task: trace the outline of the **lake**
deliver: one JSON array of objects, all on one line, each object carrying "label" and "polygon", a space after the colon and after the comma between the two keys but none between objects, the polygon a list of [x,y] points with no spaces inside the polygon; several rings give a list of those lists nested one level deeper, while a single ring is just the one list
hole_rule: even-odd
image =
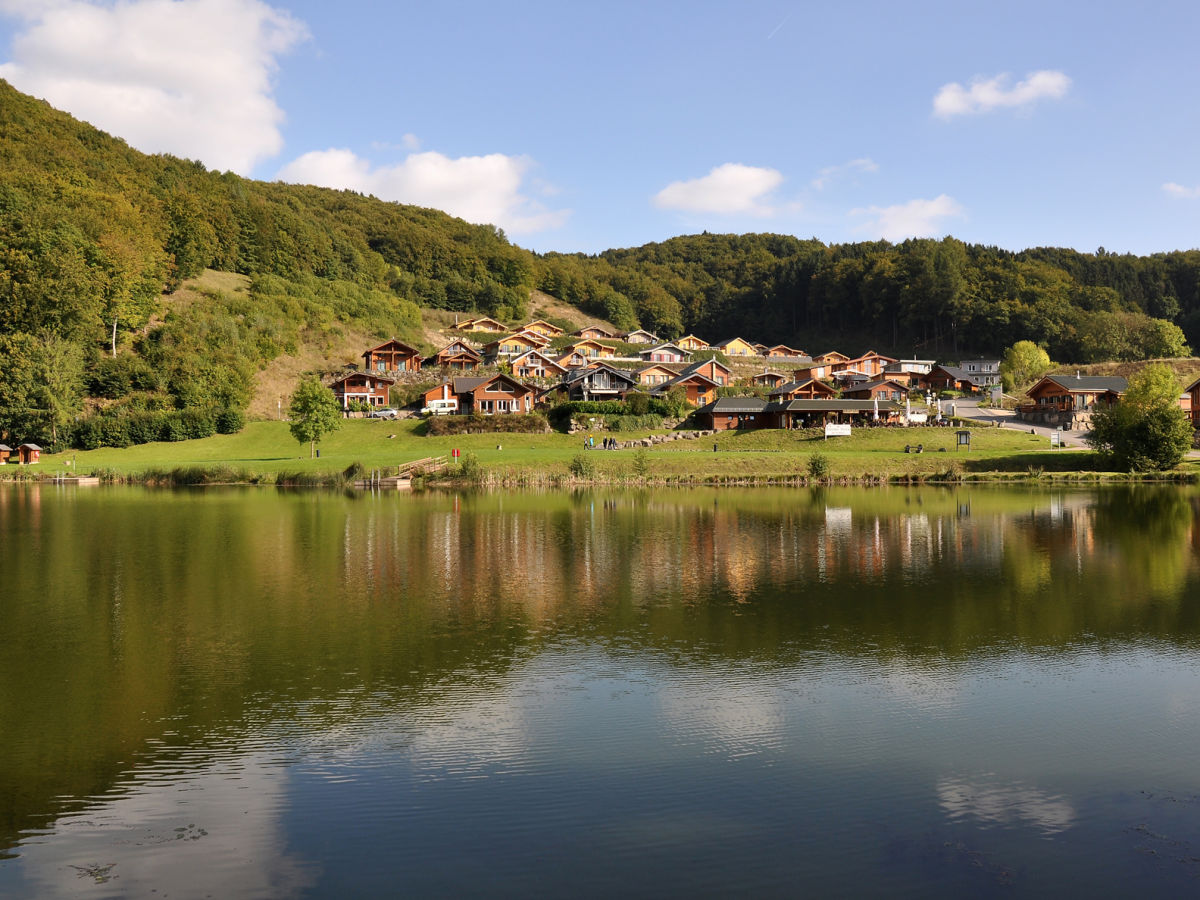
[{"label": "lake", "polygon": [[236,489],[176,491],[0,485],[0,760],[0,897],[689,896],[1183,896],[1200,882],[1200,492],[1172,487],[818,489],[386,494]]}]

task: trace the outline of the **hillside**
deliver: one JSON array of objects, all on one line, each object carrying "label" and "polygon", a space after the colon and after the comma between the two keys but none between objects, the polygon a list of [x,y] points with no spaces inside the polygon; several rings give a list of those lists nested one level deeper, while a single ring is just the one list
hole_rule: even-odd
[{"label": "hillside", "polygon": [[1200,250],[1137,257],[1044,248],[1014,253],[952,239],[831,245],[784,235],[694,235],[596,255],[532,253],[510,243],[500,229],[349,192],[248,180],[167,155],[148,155],[0,82],[0,347],[9,375],[0,381],[0,440],[47,443],[122,439],[126,420],[142,422],[137,433],[187,434],[220,414],[231,427],[245,411],[266,415],[302,371],[356,358],[363,341],[394,336],[432,351],[453,314],[486,314],[514,323],[532,314],[584,323],[602,320],[624,330],[642,326],[668,338],[690,331],[712,340],[736,336],[817,351],[831,347],[943,359],[998,352],[1019,339],[1045,344],[1054,359],[1079,363],[1182,355],[1185,334],[1200,340]]}]

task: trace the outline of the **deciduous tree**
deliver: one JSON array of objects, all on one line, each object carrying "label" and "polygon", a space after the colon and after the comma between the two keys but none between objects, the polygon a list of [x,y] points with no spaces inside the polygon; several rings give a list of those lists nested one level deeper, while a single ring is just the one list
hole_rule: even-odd
[{"label": "deciduous tree", "polygon": [[342,423],[342,411],[333,392],[314,377],[301,382],[292,397],[288,410],[291,434],[300,442],[310,442],[310,458],[315,455],[315,445],[323,436],[340,428]]}]

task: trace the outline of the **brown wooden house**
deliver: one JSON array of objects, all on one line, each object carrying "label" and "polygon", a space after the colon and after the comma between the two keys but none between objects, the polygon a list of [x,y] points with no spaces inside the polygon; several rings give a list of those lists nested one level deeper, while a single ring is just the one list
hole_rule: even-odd
[{"label": "brown wooden house", "polygon": [[671,380],[680,374],[680,367],[657,363],[636,371],[637,379],[641,385],[653,387]]},{"label": "brown wooden house", "polygon": [[6,464],[13,452],[11,447],[4,444],[0,444],[0,464]]},{"label": "brown wooden house", "polygon": [[23,443],[18,448],[18,455],[20,464],[25,465],[40,463],[41,446],[31,443]]},{"label": "brown wooden house", "polygon": [[431,358],[432,363],[438,367],[461,371],[472,371],[478,368],[482,361],[483,356],[463,341],[455,340],[441,350]]},{"label": "brown wooden house", "polygon": [[648,349],[640,351],[639,355],[643,361],[650,363],[685,363],[691,360],[691,353],[672,343],[663,343]]},{"label": "brown wooden house", "polygon": [[685,390],[687,402],[695,406],[700,406],[712,402],[715,398],[716,390],[718,386],[714,380],[698,372],[692,372],[683,374],[656,386],[652,389],[651,394],[660,395],[665,394],[677,387],[681,387]]},{"label": "brown wooden house", "polygon": [[521,330],[535,332],[549,339],[561,336],[565,330],[544,320],[539,319],[525,325]]},{"label": "brown wooden house", "polygon": [[766,401],[753,397],[721,397],[699,408],[693,415],[698,426],[703,429],[722,431],[720,430],[753,429],[767,427],[768,421],[764,412],[767,405]]},{"label": "brown wooden house", "polygon": [[836,397],[836,390],[824,382],[810,378],[805,378],[780,385],[769,393],[769,399],[773,401],[782,402],[793,400],[830,399]]},{"label": "brown wooden house", "polygon": [[1038,408],[1065,411],[1090,411],[1098,404],[1116,403],[1128,387],[1126,379],[1119,376],[1084,376],[1072,375],[1049,375],[1042,378],[1028,393],[1030,399]]},{"label": "brown wooden house", "polygon": [[464,414],[475,413],[486,415],[505,413],[527,413],[532,410],[535,391],[530,387],[505,374],[501,373],[490,377],[455,378],[452,382],[453,391],[459,402],[459,411]]},{"label": "brown wooden house", "polygon": [[877,398],[881,401],[887,400],[900,402],[904,400],[908,392],[908,385],[889,379],[856,384],[843,390],[843,398],[850,399],[873,400]]},{"label": "brown wooden house", "polygon": [[787,376],[776,371],[764,370],[764,371],[751,377],[751,383],[755,385],[770,387],[775,388],[788,381]]},{"label": "brown wooden house", "polygon": [[700,374],[713,381],[719,386],[725,386],[733,383],[733,372],[728,366],[715,359],[707,359],[693,362],[683,368],[680,374],[685,375]]},{"label": "brown wooden house", "polygon": [[587,326],[573,333],[573,335],[580,338],[593,340],[600,339],[604,339],[609,340],[614,339],[616,335],[609,329],[596,325]]},{"label": "brown wooden house", "polygon": [[351,402],[365,403],[374,408],[382,408],[390,405],[390,388],[395,383],[393,378],[369,372],[350,372],[334,380],[331,386],[332,390],[344,409],[348,409]]},{"label": "brown wooden house", "polygon": [[422,357],[418,350],[393,338],[377,347],[369,349],[363,353],[364,369],[382,374],[403,371],[419,371],[421,367]]},{"label": "brown wooden house", "polygon": [[1197,379],[1186,388],[1181,399],[1181,406],[1183,397],[1188,397],[1188,404],[1184,407],[1192,423],[1194,428],[1200,428],[1200,379]]},{"label": "brown wooden house", "polygon": [[520,378],[538,378],[561,377],[567,373],[567,368],[559,364],[552,358],[540,350],[531,350],[513,359],[511,363],[513,375]]},{"label": "brown wooden house", "polygon": [[493,333],[503,333],[509,330],[506,326],[494,319],[489,317],[479,317],[466,320],[454,326],[455,330],[464,331],[479,331]]}]

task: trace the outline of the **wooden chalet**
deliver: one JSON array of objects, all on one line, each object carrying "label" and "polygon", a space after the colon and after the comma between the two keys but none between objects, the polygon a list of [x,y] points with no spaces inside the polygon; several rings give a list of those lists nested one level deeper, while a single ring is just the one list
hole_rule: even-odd
[{"label": "wooden chalet", "polygon": [[637,370],[636,374],[639,384],[652,387],[666,382],[676,377],[681,373],[679,367],[659,363]]},{"label": "wooden chalet", "polygon": [[752,384],[767,387],[774,388],[788,381],[788,377],[781,373],[774,371],[764,369],[763,372],[752,376],[750,380]]},{"label": "wooden chalet", "polygon": [[509,331],[510,329],[495,319],[488,317],[480,317],[466,320],[454,326],[455,330],[462,331],[477,331],[501,334]]},{"label": "wooden chalet", "polygon": [[422,355],[418,350],[393,338],[387,342],[363,352],[364,369],[382,374],[405,371],[420,371],[422,362]]},{"label": "wooden chalet", "polygon": [[576,342],[568,348],[568,352],[572,351],[576,352],[589,359],[609,359],[615,357],[615,351],[612,347],[605,345],[594,339],[587,339]]},{"label": "wooden chalet", "polygon": [[682,374],[666,382],[656,385],[651,391],[651,395],[662,395],[668,393],[676,387],[681,387],[685,390],[687,402],[695,406],[700,406],[711,402],[715,399],[715,395],[718,385],[714,380],[698,372],[691,372]]},{"label": "wooden chalet", "polygon": [[568,369],[557,362],[541,350],[530,350],[511,360],[513,375],[520,378],[546,378],[553,377],[560,378],[567,373]]},{"label": "wooden chalet", "polygon": [[6,464],[13,452],[12,448],[5,444],[0,443],[0,464]]},{"label": "wooden chalet", "polygon": [[521,331],[529,331],[537,333],[549,339],[558,337],[565,333],[563,329],[548,322],[539,319],[527,324],[522,327]]},{"label": "wooden chalet", "polygon": [[482,355],[463,341],[455,340],[449,344],[432,357],[429,362],[438,367],[461,371],[472,371],[478,368],[482,361]]},{"label": "wooden chalet", "polygon": [[805,378],[781,384],[771,391],[768,396],[773,401],[783,402],[802,399],[833,399],[836,395],[836,390],[825,382],[810,378]]},{"label": "wooden chalet", "polygon": [[943,365],[933,366],[929,373],[920,377],[917,386],[937,393],[944,390],[952,390],[967,393],[973,392],[975,387],[973,382],[967,373],[955,366]]},{"label": "wooden chalet", "polygon": [[767,417],[764,413],[768,403],[760,398],[750,397],[721,397],[701,407],[692,415],[700,428],[719,431],[724,430],[745,430],[767,427]]},{"label": "wooden chalet", "polygon": [[663,343],[648,349],[640,351],[639,355],[643,361],[654,363],[685,363],[691,360],[691,353],[673,343]]},{"label": "wooden chalet", "polygon": [[617,338],[615,333],[601,326],[594,325],[585,327],[573,333],[573,335],[580,338],[593,340],[600,339],[604,339],[611,340]]},{"label": "wooden chalet", "polygon": [[797,428],[818,427],[830,422],[846,423],[899,422],[903,417],[905,407],[892,401],[883,401],[840,399],[796,399],[768,403],[764,412],[767,418],[767,427],[790,429]]},{"label": "wooden chalet", "polygon": [[660,339],[655,335],[648,331],[640,329],[626,333],[622,338],[626,343],[635,344],[656,344],[661,343]]},{"label": "wooden chalet", "polygon": [[702,339],[694,335],[690,334],[675,341],[676,345],[690,352],[710,349],[710,345]]},{"label": "wooden chalet", "polygon": [[519,356],[531,350],[539,349],[545,345],[540,336],[536,337],[523,333],[515,333],[483,345],[482,352],[484,360],[490,362],[494,362],[500,359]]},{"label": "wooden chalet", "polygon": [[1189,416],[1194,428],[1200,428],[1200,378],[1188,385],[1181,397],[1181,405],[1184,396],[1188,398],[1187,405],[1184,407]]},{"label": "wooden chalet", "polygon": [[733,379],[733,374],[730,368],[716,359],[706,359],[693,362],[686,366],[680,371],[680,375],[700,374],[708,378],[720,386],[732,385]]},{"label": "wooden chalet", "polygon": [[40,456],[42,449],[40,446],[32,443],[24,443],[19,446],[17,451],[20,464],[25,465],[36,464],[40,462]]},{"label": "wooden chalet", "polygon": [[718,350],[727,356],[737,357],[758,356],[758,351],[756,347],[753,343],[739,337],[735,337],[717,343],[711,347]]},{"label": "wooden chalet", "polygon": [[390,388],[395,382],[394,378],[370,372],[349,372],[332,381],[331,388],[345,410],[353,402],[365,403],[374,408],[381,408],[390,406]]},{"label": "wooden chalet", "polygon": [[571,370],[559,386],[566,394],[568,399],[586,401],[620,399],[628,392],[635,389],[638,384],[636,377],[633,373],[602,363],[587,368]]},{"label": "wooden chalet", "polygon": [[908,386],[892,379],[884,379],[855,385],[843,391],[843,398],[850,399],[873,400],[877,398],[880,400],[903,401],[908,393]]},{"label": "wooden chalet", "polygon": [[580,368],[586,368],[591,360],[581,352],[573,349],[570,349],[561,355],[554,358],[556,364],[568,370]]},{"label": "wooden chalet", "polygon": [[881,377],[888,365],[898,361],[893,358],[884,356],[872,350],[852,359],[846,360],[843,368],[873,378]]},{"label": "wooden chalet", "polygon": [[1090,411],[1098,404],[1110,404],[1120,399],[1127,387],[1126,379],[1119,376],[1084,376],[1083,375],[1049,375],[1042,378],[1028,393],[1031,402],[1041,409],[1055,409],[1061,411]]},{"label": "wooden chalet", "polygon": [[458,401],[460,413],[489,415],[507,413],[527,413],[532,410],[535,390],[504,373],[489,377],[458,377],[451,382],[453,392]]},{"label": "wooden chalet", "polygon": [[807,358],[807,354],[802,350],[798,350],[781,344],[768,347],[762,355],[772,359],[803,359]]}]

